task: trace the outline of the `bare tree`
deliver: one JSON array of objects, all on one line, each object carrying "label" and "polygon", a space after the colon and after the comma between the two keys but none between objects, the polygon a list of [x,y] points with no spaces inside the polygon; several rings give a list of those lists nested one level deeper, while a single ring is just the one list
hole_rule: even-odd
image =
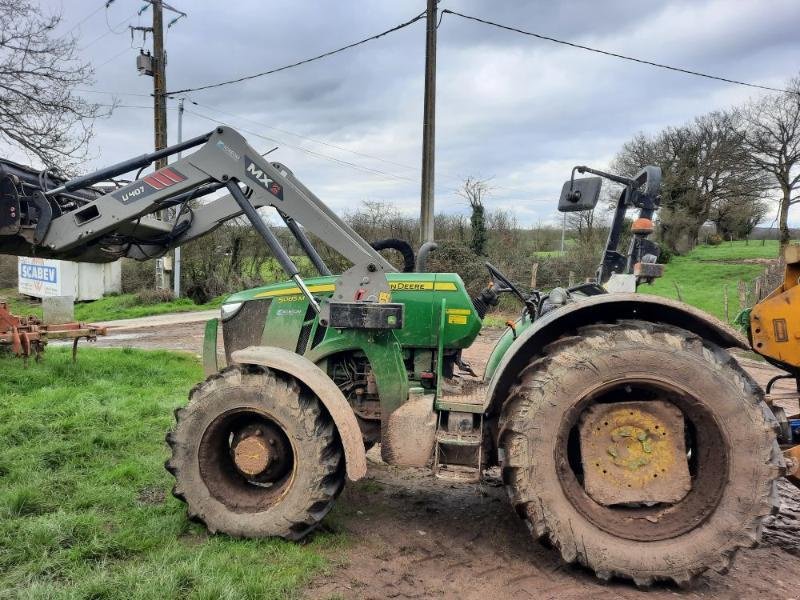
[{"label": "bare tree", "polygon": [[460,196],[468,201],[472,212],[470,220],[471,230],[471,241],[470,246],[475,253],[479,256],[485,256],[488,238],[486,225],[485,210],[483,203],[484,199],[491,193],[491,188],[488,180],[483,180],[472,177],[467,177],[463,184],[456,192]]},{"label": "bare tree", "polygon": [[787,93],[766,96],[747,105],[741,111],[744,135],[751,163],[771,176],[774,184],[780,191],[778,202],[778,220],[781,249],[790,241],[790,233],[788,223],[789,206],[800,201],[800,195],[796,194],[800,184],[800,77],[790,81]]},{"label": "bare tree", "polygon": [[92,134],[93,122],[101,108],[74,94],[75,86],[90,84],[93,73],[90,65],[81,61],[78,56],[77,39],[71,35],[59,35],[54,32],[61,20],[61,15],[48,15],[28,0],[0,0],[0,138],[22,149],[31,157],[37,157],[45,166],[69,171],[87,152],[87,144]]},{"label": "bare tree", "polygon": [[740,202],[758,202],[763,196],[766,183],[762,171],[750,163],[736,113],[714,112],[695,119],[683,127],[669,127],[653,138],[641,134],[625,145],[615,160],[614,169],[631,176],[648,163],[661,166],[664,177],[662,187],[662,209],[659,215],[660,232],[663,239],[674,251],[681,236],[688,236],[692,243],[696,242],[701,226],[711,218],[719,204],[733,200]]}]

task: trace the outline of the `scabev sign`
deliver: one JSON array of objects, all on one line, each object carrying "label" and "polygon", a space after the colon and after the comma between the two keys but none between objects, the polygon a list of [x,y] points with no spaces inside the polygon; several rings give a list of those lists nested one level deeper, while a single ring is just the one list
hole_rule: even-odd
[{"label": "scabev sign", "polygon": [[58,282],[58,272],[55,267],[22,263],[20,266],[20,277],[26,279],[54,284]]},{"label": "scabev sign", "polygon": [[20,293],[35,297],[58,296],[62,294],[62,282],[64,277],[61,261],[26,257],[19,257],[18,262],[18,289]]}]

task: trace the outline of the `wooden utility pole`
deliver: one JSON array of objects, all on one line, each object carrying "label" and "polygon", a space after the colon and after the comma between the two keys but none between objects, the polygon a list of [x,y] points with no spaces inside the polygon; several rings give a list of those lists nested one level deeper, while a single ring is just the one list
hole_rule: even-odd
[{"label": "wooden utility pole", "polygon": [[[169,28],[181,18],[186,17],[186,14],[161,0],[146,0],[147,4],[139,11],[139,15],[149,6],[153,10],[152,27],[135,26],[130,28],[132,32],[137,31],[141,32],[144,40],[149,32],[153,35],[153,55],[142,51],[137,60],[137,68],[141,74],[153,76],[154,128],[154,150],[160,150],[167,147],[166,76],[166,52],[164,46],[164,27],[163,12],[165,8],[177,15],[167,26]],[[168,284],[166,259],[160,257],[156,262],[156,288],[161,289],[168,289]],[[167,167],[167,157],[155,161],[155,170]],[[155,214],[160,219],[168,218],[164,210]],[[176,250],[176,262],[180,262],[180,251]],[[180,280],[179,266],[176,275],[176,281]],[[179,293],[179,286],[176,285],[176,293]]]},{"label": "wooden utility pole", "polygon": [[421,242],[434,241],[434,215],[435,127],[436,80],[437,8],[438,0],[427,0],[427,7],[426,50],[424,104],[423,132],[422,173],[421,200]]},{"label": "wooden utility pole", "polygon": [[[163,5],[162,0],[151,0],[153,15],[152,25],[153,31],[153,84],[154,106],[154,145],[156,151],[167,147],[166,82],[166,53],[164,48],[163,27]],[[162,158],[155,162],[155,169],[161,169],[167,165],[167,158]]]}]

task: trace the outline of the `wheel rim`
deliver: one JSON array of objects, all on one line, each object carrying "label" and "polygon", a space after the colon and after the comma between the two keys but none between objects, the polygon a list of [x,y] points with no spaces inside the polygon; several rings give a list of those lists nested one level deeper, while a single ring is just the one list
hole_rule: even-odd
[{"label": "wheel rim", "polygon": [[240,408],[220,414],[208,425],[201,438],[198,454],[200,474],[211,496],[236,512],[261,512],[280,502],[290,488],[296,469],[296,452],[284,428],[275,417],[265,412],[249,408]]},{"label": "wheel rim", "polygon": [[[562,489],[570,502],[581,514],[599,528],[618,537],[638,541],[653,541],[677,537],[697,527],[713,513],[722,498],[729,471],[729,454],[721,428],[707,406],[677,383],[649,376],[642,378],[626,378],[590,388],[564,416],[559,428],[555,452],[555,465]],[[663,401],[679,409],[685,425],[685,442],[691,487],[681,499],[671,503],[666,502],[611,505],[603,505],[587,493],[579,428],[581,418],[598,405],[614,405],[632,401]]]}]

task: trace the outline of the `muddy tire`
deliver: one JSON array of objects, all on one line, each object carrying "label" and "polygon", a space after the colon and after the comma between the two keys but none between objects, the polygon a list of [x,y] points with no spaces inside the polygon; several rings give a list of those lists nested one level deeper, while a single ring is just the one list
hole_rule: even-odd
[{"label": "muddy tire", "polygon": [[188,407],[176,410],[176,427],[166,437],[173,454],[165,466],[176,480],[172,495],[188,504],[188,518],[204,523],[210,532],[250,538],[276,536],[297,541],[314,529],[331,509],[344,484],[345,472],[341,441],[332,420],[318,399],[292,377],[262,367],[234,366],[212,376],[192,390]]},{"label": "muddy tire", "polygon": [[[738,549],[758,544],[763,517],[777,512],[778,499],[775,481],[784,466],[776,440],[771,413],[763,401],[763,393],[727,352],[684,330],[673,327],[636,321],[582,327],[576,334],[551,343],[522,370],[502,409],[498,439],[504,483],[517,513],[525,519],[534,537],[552,543],[567,563],[581,563],[604,580],[616,576],[634,580],[641,587],[662,579],[684,585],[708,568],[725,573]],[[596,503],[583,487],[582,462],[575,459],[576,434],[580,417],[592,403],[627,400],[614,394],[634,393],[630,400],[643,400],[651,388],[682,410],[686,425],[687,461],[691,466],[691,489],[673,505],[623,504],[616,505]]]}]

